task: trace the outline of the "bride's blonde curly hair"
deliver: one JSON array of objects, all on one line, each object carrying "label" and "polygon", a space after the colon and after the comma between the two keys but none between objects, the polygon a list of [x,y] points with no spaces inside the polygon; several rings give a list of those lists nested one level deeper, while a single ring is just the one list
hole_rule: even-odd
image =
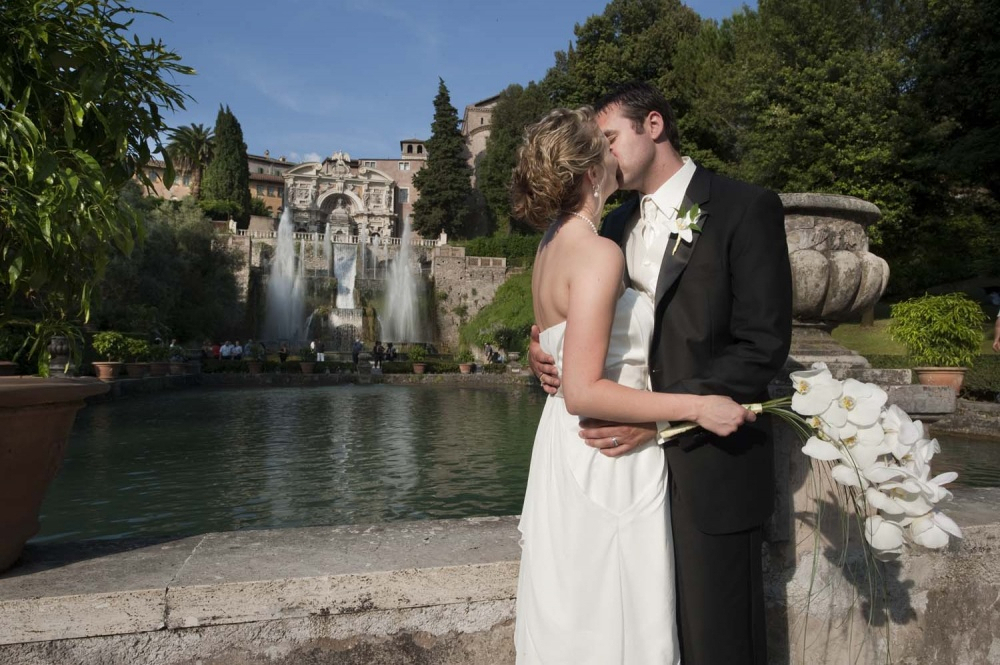
[{"label": "bride's blonde curly hair", "polygon": [[578,205],[579,189],[584,175],[590,167],[603,165],[606,147],[592,107],[583,107],[575,110],[556,108],[536,123],[526,128],[523,142],[518,152],[518,163],[513,171],[511,184],[512,210],[515,218],[522,220],[542,231],[564,211],[574,210]]}]

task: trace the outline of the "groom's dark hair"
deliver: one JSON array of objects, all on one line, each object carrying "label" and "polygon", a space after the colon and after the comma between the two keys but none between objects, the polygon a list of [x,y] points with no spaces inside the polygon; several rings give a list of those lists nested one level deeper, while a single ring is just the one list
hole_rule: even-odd
[{"label": "groom's dark hair", "polygon": [[663,118],[665,135],[675,150],[680,150],[678,129],[672,109],[663,95],[653,86],[642,81],[632,81],[617,87],[599,99],[594,106],[594,110],[598,114],[613,106],[620,106],[623,116],[631,121],[636,132],[641,134],[644,130],[643,125],[648,114],[655,111]]}]

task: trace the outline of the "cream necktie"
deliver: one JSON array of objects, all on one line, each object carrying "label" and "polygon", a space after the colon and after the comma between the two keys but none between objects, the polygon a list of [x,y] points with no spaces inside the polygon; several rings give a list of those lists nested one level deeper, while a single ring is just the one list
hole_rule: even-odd
[{"label": "cream necktie", "polygon": [[649,248],[654,240],[656,233],[655,225],[657,221],[658,208],[652,197],[647,195],[643,197],[641,201],[640,218],[640,230],[644,245]]}]

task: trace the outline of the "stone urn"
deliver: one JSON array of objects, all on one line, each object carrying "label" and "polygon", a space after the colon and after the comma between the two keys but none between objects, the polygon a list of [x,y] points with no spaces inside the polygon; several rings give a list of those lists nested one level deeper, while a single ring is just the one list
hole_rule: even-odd
[{"label": "stone urn", "polygon": [[94,378],[74,378],[2,377],[0,381],[0,430],[3,434],[3,443],[0,447],[0,571],[9,568],[19,556],[25,543],[39,530],[38,513],[48,486],[60,467],[65,452],[69,434],[77,411],[84,406],[86,398],[109,391],[109,385]]},{"label": "stone urn", "polygon": [[784,207],[786,236],[793,281],[793,312],[794,322],[791,357],[802,366],[817,360],[851,366],[868,366],[867,360],[837,344],[829,333],[839,323],[857,318],[876,303],[885,291],[889,276],[888,264],[881,258],[869,252],[866,228],[882,217],[878,207],[871,203],[851,196],[809,193],[780,194]]}]

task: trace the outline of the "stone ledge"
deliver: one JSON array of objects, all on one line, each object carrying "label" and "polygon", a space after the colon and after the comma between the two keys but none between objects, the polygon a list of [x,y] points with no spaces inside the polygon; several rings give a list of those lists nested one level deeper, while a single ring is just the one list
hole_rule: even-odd
[{"label": "stone ledge", "polygon": [[[201,662],[223,665],[328,663],[368,665],[386,663],[513,664],[512,628],[519,553],[516,516],[355,526],[219,533],[168,541],[127,545],[104,542],[29,546],[25,561],[0,578],[0,665],[52,665],[69,662],[117,664],[190,665]],[[894,662],[934,665],[998,662],[993,644],[998,640],[1000,579],[1000,489],[959,488],[945,510],[960,523],[967,536],[944,553],[915,549],[884,569],[889,583]],[[818,549],[820,566],[814,570],[810,541],[796,547],[798,567],[784,565],[781,556],[765,561],[771,662],[880,663],[878,630],[864,624],[865,593],[855,574],[846,574],[825,546]],[[807,644],[800,641],[804,625],[809,625]]]},{"label": "stone ledge", "polygon": [[513,599],[515,593],[519,552],[516,517],[504,517],[332,527],[214,533],[162,543],[113,546],[102,542],[52,546],[28,545],[23,562],[0,577],[0,645],[248,622]]}]

